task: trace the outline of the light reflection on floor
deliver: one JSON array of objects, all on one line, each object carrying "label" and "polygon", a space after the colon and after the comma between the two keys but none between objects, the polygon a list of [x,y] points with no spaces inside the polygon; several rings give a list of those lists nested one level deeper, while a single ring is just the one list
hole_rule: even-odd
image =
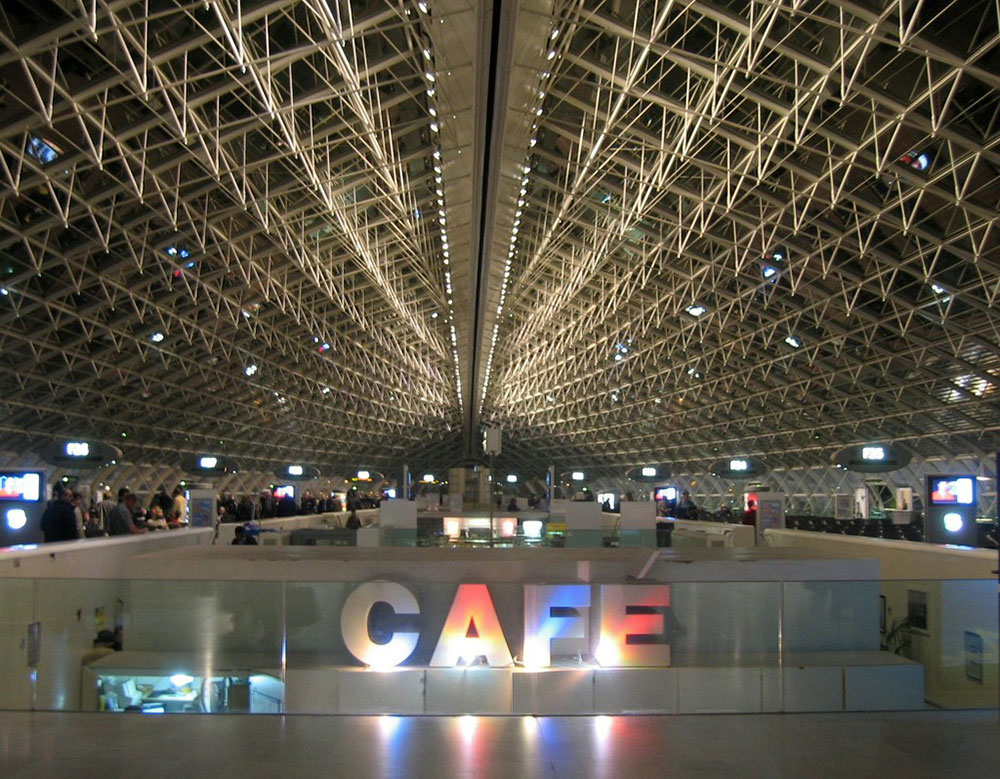
[{"label": "light reflection on floor", "polygon": [[[530,776],[589,777],[730,776],[901,775],[912,779],[925,776],[981,776],[1000,763],[997,711],[905,713],[550,717],[518,716],[307,716],[165,715],[154,719],[133,715],[0,712],[0,777],[81,776],[81,766],[100,767],[99,777],[122,775],[141,764],[143,776],[195,776],[211,771],[213,776],[344,776],[513,777]],[[95,733],[99,733],[101,760],[95,764]]]}]

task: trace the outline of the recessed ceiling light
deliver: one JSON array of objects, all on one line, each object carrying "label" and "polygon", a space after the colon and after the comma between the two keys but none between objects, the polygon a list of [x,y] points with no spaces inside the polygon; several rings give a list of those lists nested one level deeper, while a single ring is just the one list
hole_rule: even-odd
[{"label": "recessed ceiling light", "polygon": [[690,315],[696,317],[700,317],[706,313],[707,309],[703,306],[699,304],[694,304],[686,307],[685,311]]}]

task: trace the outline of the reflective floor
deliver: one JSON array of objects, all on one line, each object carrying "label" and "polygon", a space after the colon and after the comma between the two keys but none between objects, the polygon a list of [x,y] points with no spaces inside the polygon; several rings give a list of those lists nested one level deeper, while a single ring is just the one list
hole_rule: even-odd
[{"label": "reflective floor", "polygon": [[1000,719],[995,711],[837,714],[593,717],[365,717],[197,715],[81,714],[0,712],[0,776],[6,777],[230,777],[390,776],[407,777],[524,777],[803,776],[997,777],[1000,773]]}]

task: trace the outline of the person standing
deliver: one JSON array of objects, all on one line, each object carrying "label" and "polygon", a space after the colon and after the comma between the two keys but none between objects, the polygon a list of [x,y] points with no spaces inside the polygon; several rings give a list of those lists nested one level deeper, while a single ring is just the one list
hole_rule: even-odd
[{"label": "person standing", "polygon": [[113,536],[145,533],[145,529],[138,528],[134,522],[133,513],[136,501],[135,493],[126,492],[111,514],[109,519],[108,534]]},{"label": "person standing", "polygon": [[158,506],[164,518],[171,516],[173,502],[171,496],[167,494],[166,486],[161,485],[151,500],[150,511],[152,514],[153,509]]},{"label": "person standing", "polygon": [[179,486],[174,489],[171,511],[171,516],[175,523],[182,523],[186,521],[187,517],[187,501],[182,488]]},{"label": "person standing", "polygon": [[117,504],[115,502],[111,491],[108,490],[103,493],[103,498],[98,505],[98,516],[101,527],[106,532],[109,526],[110,515],[114,510]]},{"label": "person standing", "polygon": [[58,481],[53,488],[53,498],[47,506],[41,518],[40,525],[46,543],[73,540],[80,538],[77,526],[76,508],[73,502],[74,497],[72,491]]},{"label": "person standing", "polygon": [[681,499],[678,503],[675,510],[675,515],[677,518],[688,519],[694,517],[697,509],[688,490],[684,490]]}]

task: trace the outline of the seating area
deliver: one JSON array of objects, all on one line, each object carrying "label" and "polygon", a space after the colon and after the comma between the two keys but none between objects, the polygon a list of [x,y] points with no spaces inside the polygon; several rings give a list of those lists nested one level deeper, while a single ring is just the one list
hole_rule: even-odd
[{"label": "seating area", "polygon": [[[785,517],[785,529],[837,534],[920,542],[926,541],[922,523],[916,522],[905,525],[894,524],[889,518],[851,519],[846,520],[808,515],[794,515],[790,514]],[[1000,526],[995,522],[979,522],[977,526],[977,548],[997,549]],[[740,516],[729,509],[725,508],[715,512],[700,511],[698,516],[698,520],[735,524],[740,524]]]}]

